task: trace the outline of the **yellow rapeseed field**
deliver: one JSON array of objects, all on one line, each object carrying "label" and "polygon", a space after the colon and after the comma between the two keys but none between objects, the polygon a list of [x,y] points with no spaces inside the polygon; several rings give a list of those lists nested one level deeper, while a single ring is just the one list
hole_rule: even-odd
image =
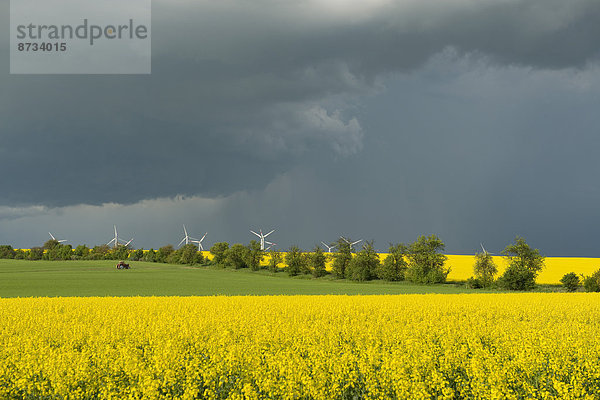
[{"label": "yellow rapeseed field", "polygon": [[598,399],[600,388],[600,294],[534,294],[414,295],[386,296],[167,297],[163,298],[41,298],[0,299],[0,399],[193,399],[197,398],[368,399],[524,399]]},{"label": "yellow rapeseed field", "polygon": [[[548,284],[558,284],[564,275],[571,272],[588,276],[600,268],[600,259],[596,258],[556,257],[547,257],[545,260],[545,265],[536,280],[537,283]],[[475,261],[475,257],[470,255],[448,255],[447,266],[451,267],[451,271],[447,278],[450,280],[466,280],[473,275],[473,266]],[[499,270],[499,275],[503,273],[509,263],[506,257],[494,256],[493,259]]]}]

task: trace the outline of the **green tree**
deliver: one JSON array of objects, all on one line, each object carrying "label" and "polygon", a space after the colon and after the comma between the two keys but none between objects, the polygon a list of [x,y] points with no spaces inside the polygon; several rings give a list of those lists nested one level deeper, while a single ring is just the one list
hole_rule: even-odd
[{"label": "green tree", "polygon": [[104,244],[103,245],[95,246],[91,249],[90,253],[89,258],[93,260],[98,260],[105,259],[110,252],[110,249],[108,245]]},{"label": "green tree", "polygon": [[332,270],[335,276],[341,279],[345,277],[345,273],[347,268],[349,264],[352,259],[352,249],[349,243],[341,238],[337,242],[336,251],[333,256]]},{"label": "green tree", "polygon": [[[74,258],[73,251],[71,245],[64,245],[59,243],[55,240],[50,240],[45,243],[50,245],[48,247],[44,252],[43,259],[48,260],[54,261],[59,260],[70,260]],[[50,243],[48,242],[57,242],[55,243]]]},{"label": "green tree", "polygon": [[600,269],[596,271],[590,276],[585,277],[583,283],[584,288],[586,292],[600,292]]},{"label": "green tree", "polygon": [[499,286],[508,290],[525,291],[535,289],[535,279],[536,277],[534,273],[526,268],[513,264],[509,264],[503,274],[498,280]]},{"label": "green tree", "polygon": [[179,248],[170,253],[167,257],[165,262],[169,264],[180,264],[181,262],[181,257],[183,252],[183,248]]},{"label": "green tree", "polygon": [[171,254],[175,252],[174,246],[170,244],[165,246],[160,247],[156,254],[155,258],[156,262],[165,263],[166,263],[168,258]]},{"label": "green tree", "polygon": [[129,259],[133,261],[139,261],[143,259],[144,255],[144,250],[142,249],[138,249],[130,253]]},{"label": "green tree", "polygon": [[109,259],[118,260],[124,260],[128,258],[129,256],[129,252],[130,250],[128,246],[123,245],[119,244],[119,245],[113,248],[109,254]]},{"label": "green tree", "polygon": [[220,242],[213,244],[213,245],[210,249],[210,253],[214,256],[212,260],[212,263],[218,265],[224,265],[226,260],[224,259],[226,258],[225,254],[229,248],[229,244],[226,242]]},{"label": "green tree", "polygon": [[308,275],[312,273],[310,266],[310,254],[307,252],[303,252],[302,257],[303,259],[300,265],[301,266],[300,273]]},{"label": "green tree", "polygon": [[514,243],[510,244],[503,250],[503,254],[507,256],[509,264],[503,275],[499,278],[499,284],[503,287],[509,290],[532,290],[535,286],[535,281],[539,272],[544,267],[544,257],[541,256],[538,249],[532,249],[526,242],[524,238],[517,236]]},{"label": "green tree", "polygon": [[346,277],[355,281],[365,281],[372,280],[375,276],[376,271],[380,264],[379,256],[373,246],[373,242],[371,241],[365,243],[362,248],[350,262],[346,271]]},{"label": "green tree", "polygon": [[503,254],[508,256],[510,263],[527,269],[536,275],[543,269],[545,257],[541,256],[538,249],[532,249],[526,242],[524,238],[517,236],[515,239],[515,243],[509,245],[503,250]]},{"label": "green tree", "polygon": [[279,271],[279,269],[278,265],[283,262],[283,258],[280,252],[277,251],[273,249],[272,248],[269,252],[269,262],[268,267],[269,271],[273,272],[274,273]]},{"label": "green tree", "polygon": [[50,239],[44,243],[43,248],[45,250],[50,250],[60,246],[60,242],[59,241],[54,239]]},{"label": "green tree", "polygon": [[203,256],[201,252],[199,252],[197,246],[190,243],[185,245],[180,249],[181,251],[178,263],[183,264],[192,265],[203,264]]},{"label": "green tree", "polygon": [[573,292],[577,290],[581,285],[580,277],[575,273],[571,272],[566,274],[562,277],[560,281],[565,288],[568,292]]},{"label": "green tree", "polygon": [[301,249],[297,246],[293,245],[288,251],[285,257],[287,268],[288,275],[293,276],[300,274],[303,270],[306,260]]},{"label": "green tree", "polygon": [[12,246],[8,245],[0,245],[0,258],[3,259],[13,259],[15,256],[15,251]]},{"label": "green tree", "polygon": [[475,253],[475,263],[473,267],[474,275],[478,281],[481,287],[489,287],[494,283],[494,278],[498,271],[496,265],[493,260],[492,255],[486,252],[480,253]]},{"label": "green tree", "polygon": [[388,255],[376,270],[376,274],[379,279],[390,281],[401,281],[405,279],[405,274],[408,267],[408,264],[405,257],[408,251],[407,247],[401,243],[396,245],[390,244],[388,251]]},{"label": "green tree", "polygon": [[73,255],[73,250],[71,245],[67,244],[68,245],[61,245],[59,246],[57,254],[60,260],[71,260],[74,258]]},{"label": "green tree", "polygon": [[225,253],[225,263],[235,269],[247,268],[248,266],[247,262],[249,249],[245,246],[241,244],[237,243],[229,248]]},{"label": "green tree", "polygon": [[318,278],[323,276],[327,274],[326,267],[326,263],[327,259],[325,254],[323,250],[322,250],[320,246],[315,246],[313,252],[308,255],[308,262],[307,264],[314,277]]},{"label": "green tree", "polygon": [[248,246],[248,250],[246,254],[247,260],[246,258],[246,263],[250,268],[252,270],[257,272],[260,268],[260,264],[262,261],[264,256],[264,252],[261,248],[260,243],[254,240],[251,240]]},{"label": "green tree", "polygon": [[445,282],[450,269],[444,267],[447,257],[440,252],[444,250],[445,245],[437,235],[432,235],[428,236],[421,236],[409,246],[407,256],[409,260],[409,265],[406,274],[407,280],[416,283],[429,284]]},{"label": "green tree", "polygon": [[151,249],[145,252],[143,257],[143,261],[148,262],[156,262],[155,257],[156,259],[156,252],[152,247]]},{"label": "green tree", "polygon": [[44,249],[41,247],[33,247],[29,250],[28,255],[28,259],[31,260],[41,260],[43,257],[44,253]]},{"label": "green tree", "polygon": [[74,256],[78,259],[83,259],[87,258],[90,252],[90,249],[85,245],[78,245],[74,251]]},{"label": "green tree", "polygon": [[45,248],[45,244],[43,248],[44,248],[44,252],[41,259],[46,260],[54,261],[60,259],[57,253],[58,253],[58,249],[60,245],[61,244],[57,244],[56,246],[51,247],[48,249]]}]

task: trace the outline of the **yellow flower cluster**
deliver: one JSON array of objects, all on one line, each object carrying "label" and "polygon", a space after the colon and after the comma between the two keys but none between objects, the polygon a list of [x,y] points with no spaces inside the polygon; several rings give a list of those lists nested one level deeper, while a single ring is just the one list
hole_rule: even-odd
[{"label": "yellow flower cluster", "polygon": [[598,398],[600,390],[600,296],[593,294],[505,294],[366,296],[187,297],[147,298],[48,298],[0,299],[0,399],[219,399],[256,399],[260,398],[305,399],[363,398],[368,399],[520,399],[527,398],[554,399]]}]

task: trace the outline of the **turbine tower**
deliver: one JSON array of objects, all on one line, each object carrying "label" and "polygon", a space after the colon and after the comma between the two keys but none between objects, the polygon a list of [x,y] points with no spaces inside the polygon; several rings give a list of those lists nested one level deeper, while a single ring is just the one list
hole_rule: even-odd
[{"label": "turbine tower", "polygon": [[[265,250],[265,238],[274,232],[276,230],[271,230],[269,233],[265,234],[263,234],[262,230],[259,230],[260,234],[251,230],[249,231],[260,238],[260,242],[261,250]],[[272,245],[271,246],[275,244],[268,242]]]},{"label": "turbine tower", "polygon": [[107,244],[108,245],[109,245],[113,242],[113,247],[116,248],[120,245],[128,246],[133,240],[133,238],[132,238],[128,241],[122,240],[124,239],[119,239],[117,229],[115,224],[114,226],[114,238],[110,240]]},{"label": "turbine tower", "polygon": [[66,239],[60,240],[56,239],[52,234],[53,233],[48,232],[52,240],[53,240],[59,243],[66,242]]},{"label": "turbine tower", "polygon": [[352,242],[344,237],[342,236],[339,237],[346,242],[348,244],[349,244],[351,249],[354,250],[353,246],[357,244],[363,240],[361,239],[357,241]]},{"label": "turbine tower", "polygon": [[330,246],[325,243],[326,242],[321,241],[321,242],[327,249],[329,254],[330,253],[331,253],[334,248],[337,247],[337,244],[333,244]]}]

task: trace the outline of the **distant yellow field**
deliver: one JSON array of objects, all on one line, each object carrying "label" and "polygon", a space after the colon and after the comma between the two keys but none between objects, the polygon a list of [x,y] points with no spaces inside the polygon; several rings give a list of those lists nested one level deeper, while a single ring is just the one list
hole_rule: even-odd
[{"label": "distant yellow field", "polygon": [[[547,257],[545,260],[545,266],[538,277],[537,282],[547,284],[558,284],[560,280],[566,273],[573,272],[578,274],[589,275],[600,268],[600,258],[564,257]],[[473,275],[473,265],[475,259],[473,255],[447,255],[448,259],[446,263],[451,269],[448,280],[464,281]],[[504,271],[507,265],[507,261],[505,257],[499,256],[492,257],[498,268],[500,274]],[[209,251],[204,251],[203,255],[209,259],[213,257]],[[381,262],[389,255],[386,253],[379,253]],[[267,265],[269,260],[268,254],[263,260],[262,265]],[[331,261],[326,265],[330,270]]]},{"label": "distant yellow field", "polygon": [[[557,284],[566,273],[573,272],[578,274],[589,275],[600,268],[600,258],[561,257],[547,257],[545,260],[545,266],[538,277],[537,282],[548,284]],[[468,255],[448,255],[447,265],[451,266],[451,271],[448,277],[451,280],[464,280],[473,275],[474,256]],[[507,266],[507,261],[505,257],[495,256],[493,258],[501,274]]]}]

